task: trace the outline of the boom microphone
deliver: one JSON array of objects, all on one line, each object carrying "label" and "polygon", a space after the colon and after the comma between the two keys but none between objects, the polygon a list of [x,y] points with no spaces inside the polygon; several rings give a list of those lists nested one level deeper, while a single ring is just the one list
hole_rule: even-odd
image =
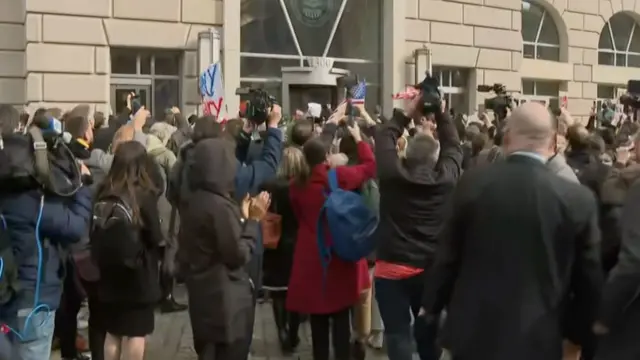
[{"label": "boom microphone", "polygon": [[51,117],[41,116],[37,116],[39,117],[34,117],[32,121],[32,125],[36,126],[45,132],[54,133],[58,135],[62,134],[62,124],[58,119]]}]

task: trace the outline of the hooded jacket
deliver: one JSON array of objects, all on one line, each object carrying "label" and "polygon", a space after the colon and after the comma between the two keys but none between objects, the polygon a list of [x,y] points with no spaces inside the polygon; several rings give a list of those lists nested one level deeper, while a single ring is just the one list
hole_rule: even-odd
[{"label": "hooded jacket", "polygon": [[[42,245],[42,255],[39,256],[36,233],[42,193],[36,190],[14,194],[4,194],[0,199],[0,208],[4,217],[16,257],[20,290],[16,299],[5,308],[0,308],[0,319],[9,320],[16,316],[17,310],[34,308],[34,292],[38,286],[37,281],[38,269],[42,267],[37,304],[45,304],[53,310],[58,308],[62,290],[62,284],[65,274],[63,263],[65,257],[60,253],[66,247],[79,241],[86,234],[91,216],[91,190],[83,186],[71,197],[65,198],[45,194],[39,226],[40,241]],[[15,328],[18,324],[9,323],[8,325]]]},{"label": "hooded jacket", "polygon": [[162,121],[158,121],[153,124],[150,128],[149,133],[156,136],[161,142],[163,146],[166,146],[171,136],[177,129],[177,127]]},{"label": "hooded jacket", "polygon": [[234,182],[238,162],[235,156],[235,142],[222,138],[201,140],[193,149],[193,162],[188,167],[189,185],[192,190],[187,200],[190,206],[184,208],[179,237],[180,244],[179,257],[189,293],[189,306],[192,313],[197,314],[192,323],[194,338],[213,343],[229,343],[245,337],[251,330],[253,315],[253,293],[252,284],[244,267],[251,258],[257,237],[258,229],[258,222],[242,218],[238,203],[233,200]]},{"label": "hooded jacket", "polygon": [[165,180],[169,178],[169,175],[172,169],[176,162],[176,156],[170,150],[166,148],[164,143],[156,136],[152,134],[147,135],[146,147],[147,151],[153,158],[162,169],[163,171],[163,176]]}]

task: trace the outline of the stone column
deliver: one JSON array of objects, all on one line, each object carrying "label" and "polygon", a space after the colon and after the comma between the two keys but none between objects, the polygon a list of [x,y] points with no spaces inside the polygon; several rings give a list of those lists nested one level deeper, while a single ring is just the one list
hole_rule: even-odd
[{"label": "stone column", "polygon": [[383,109],[383,113],[387,116],[391,116],[394,106],[394,102],[390,96],[394,93],[400,91],[405,87],[406,82],[404,78],[405,76],[405,1],[391,0],[383,0],[383,22],[382,30],[383,34],[382,69],[382,97],[381,102]]},{"label": "stone column", "polygon": [[240,87],[240,59],[241,39],[240,35],[241,31],[241,1],[237,0],[224,0],[223,9],[223,34],[222,39],[223,57],[223,76],[225,95],[226,108],[228,116],[232,118],[237,115],[239,108],[239,96],[235,95],[236,88]]}]

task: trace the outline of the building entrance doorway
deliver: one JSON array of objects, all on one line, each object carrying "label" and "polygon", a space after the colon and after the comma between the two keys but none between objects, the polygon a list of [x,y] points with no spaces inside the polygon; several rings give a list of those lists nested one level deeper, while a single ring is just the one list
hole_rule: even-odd
[{"label": "building entrance doorway", "polygon": [[333,109],[337,105],[338,99],[338,95],[337,86],[315,85],[289,85],[289,109],[284,109],[289,111],[289,114],[294,114],[296,110],[306,111],[309,103],[317,103],[324,107],[324,106],[328,105]]},{"label": "building entrance doorway", "polygon": [[151,85],[119,85],[111,85],[111,99],[112,109],[115,115],[119,114],[123,111],[127,104],[127,96],[134,91],[139,97],[140,104],[151,111],[150,106],[151,102],[150,98],[151,94]]}]

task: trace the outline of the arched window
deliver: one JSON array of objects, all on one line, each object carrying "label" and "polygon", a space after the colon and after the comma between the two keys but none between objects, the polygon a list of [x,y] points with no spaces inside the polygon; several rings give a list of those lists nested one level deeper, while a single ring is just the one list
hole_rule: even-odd
[{"label": "arched window", "polygon": [[522,21],[521,32],[523,40],[523,58],[560,61],[560,43],[558,30],[552,18],[543,7],[528,1],[522,1]]},{"label": "arched window", "polygon": [[599,64],[604,65],[610,65],[624,67],[640,67],[640,33],[636,21],[629,15],[622,13],[617,13],[611,17],[609,21],[605,24],[600,36],[599,43]]}]

